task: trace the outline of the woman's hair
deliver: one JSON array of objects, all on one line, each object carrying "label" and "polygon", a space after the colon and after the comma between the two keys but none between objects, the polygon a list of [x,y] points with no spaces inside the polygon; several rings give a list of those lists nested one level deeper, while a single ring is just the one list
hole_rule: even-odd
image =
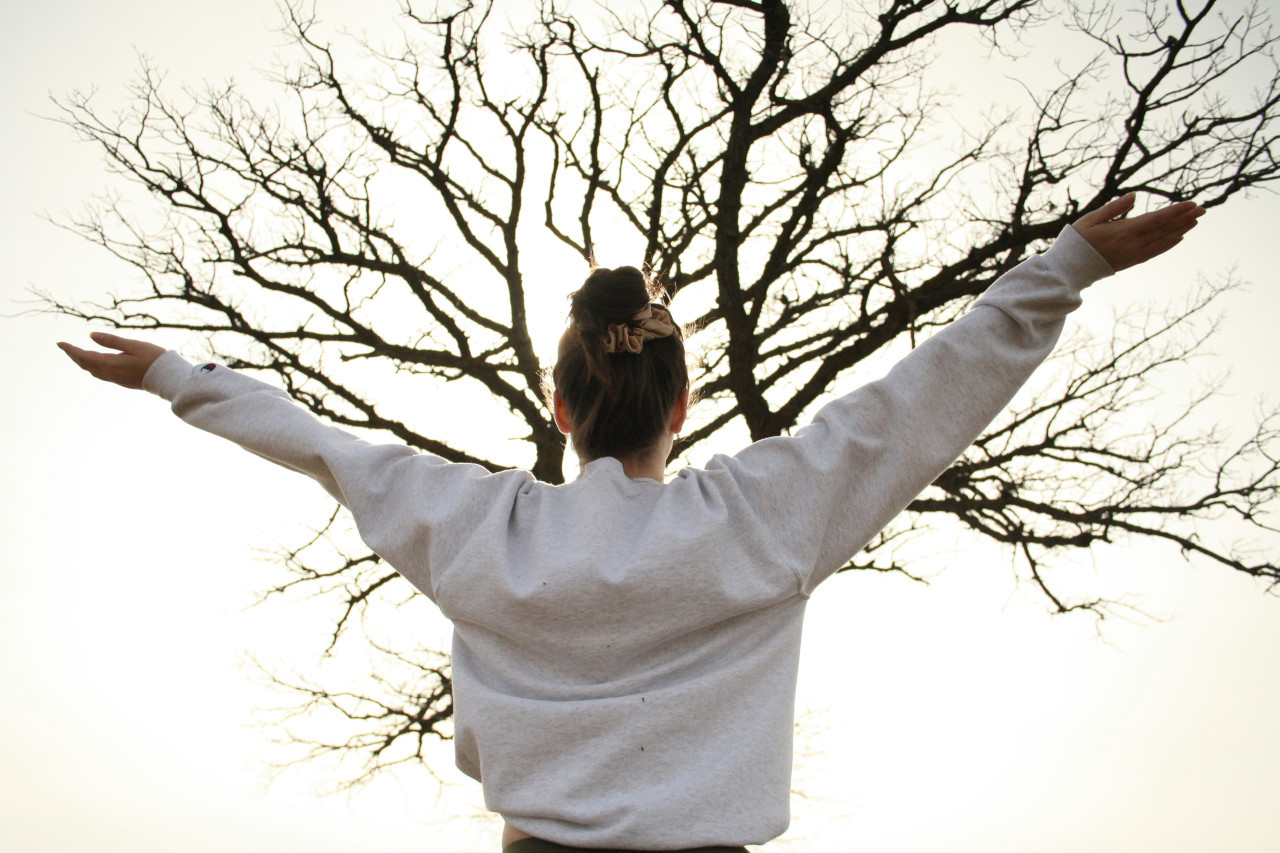
[{"label": "woman's hair", "polygon": [[[571,294],[570,323],[559,343],[557,362],[552,372],[553,385],[565,403],[572,426],[571,436],[576,452],[587,461],[605,456],[624,457],[646,451],[658,443],[667,429],[679,395],[689,386],[682,333],[677,325],[669,335],[645,338],[637,351],[610,351],[620,331],[609,327],[624,323],[635,341],[640,337],[638,314],[643,314],[658,296],[639,270],[631,266],[614,269],[595,268],[580,289]],[[656,305],[652,314],[665,314],[666,308]]]}]

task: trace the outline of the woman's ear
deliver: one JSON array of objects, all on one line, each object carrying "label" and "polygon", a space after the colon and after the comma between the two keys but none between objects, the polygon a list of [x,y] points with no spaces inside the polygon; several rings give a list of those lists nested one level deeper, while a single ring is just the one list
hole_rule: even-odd
[{"label": "woman's ear", "polygon": [[673,409],[671,419],[669,425],[669,429],[672,434],[678,434],[682,428],[686,419],[688,410],[690,395],[689,389],[685,388],[678,396]]},{"label": "woman's ear", "polygon": [[572,422],[569,416],[567,406],[558,391],[553,393],[553,413],[555,422],[557,427],[562,434],[569,435],[572,429]]}]

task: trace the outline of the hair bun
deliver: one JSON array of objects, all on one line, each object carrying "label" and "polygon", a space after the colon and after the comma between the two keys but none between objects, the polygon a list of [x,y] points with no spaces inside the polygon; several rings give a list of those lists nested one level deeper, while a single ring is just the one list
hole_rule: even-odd
[{"label": "hair bun", "polygon": [[613,269],[598,267],[591,272],[581,288],[571,295],[570,318],[583,331],[600,332],[610,324],[627,321],[654,298],[648,282],[640,270],[630,265]]}]

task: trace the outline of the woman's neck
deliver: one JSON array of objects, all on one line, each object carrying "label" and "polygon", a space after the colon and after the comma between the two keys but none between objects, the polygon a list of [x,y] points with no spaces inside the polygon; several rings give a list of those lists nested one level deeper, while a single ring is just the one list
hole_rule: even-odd
[{"label": "woman's neck", "polygon": [[[621,464],[626,475],[633,479],[649,479],[665,483],[666,463],[671,450],[674,435],[668,434],[667,438],[646,452],[633,454],[623,457],[616,457]],[[579,458],[582,467],[594,460]]]},{"label": "woman's neck", "polygon": [[665,458],[657,455],[647,455],[642,457],[636,456],[620,459],[625,474],[632,479],[648,479],[665,482]]}]

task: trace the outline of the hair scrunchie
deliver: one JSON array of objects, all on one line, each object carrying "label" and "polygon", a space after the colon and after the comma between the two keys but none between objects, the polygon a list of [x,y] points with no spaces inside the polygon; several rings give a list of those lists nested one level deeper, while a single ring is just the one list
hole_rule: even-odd
[{"label": "hair scrunchie", "polygon": [[657,303],[650,303],[632,316],[629,321],[607,325],[603,337],[603,352],[610,354],[623,352],[637,354],[642,351],[644,341],[669,336],[675,332],[675,325],[667,308]]}]

